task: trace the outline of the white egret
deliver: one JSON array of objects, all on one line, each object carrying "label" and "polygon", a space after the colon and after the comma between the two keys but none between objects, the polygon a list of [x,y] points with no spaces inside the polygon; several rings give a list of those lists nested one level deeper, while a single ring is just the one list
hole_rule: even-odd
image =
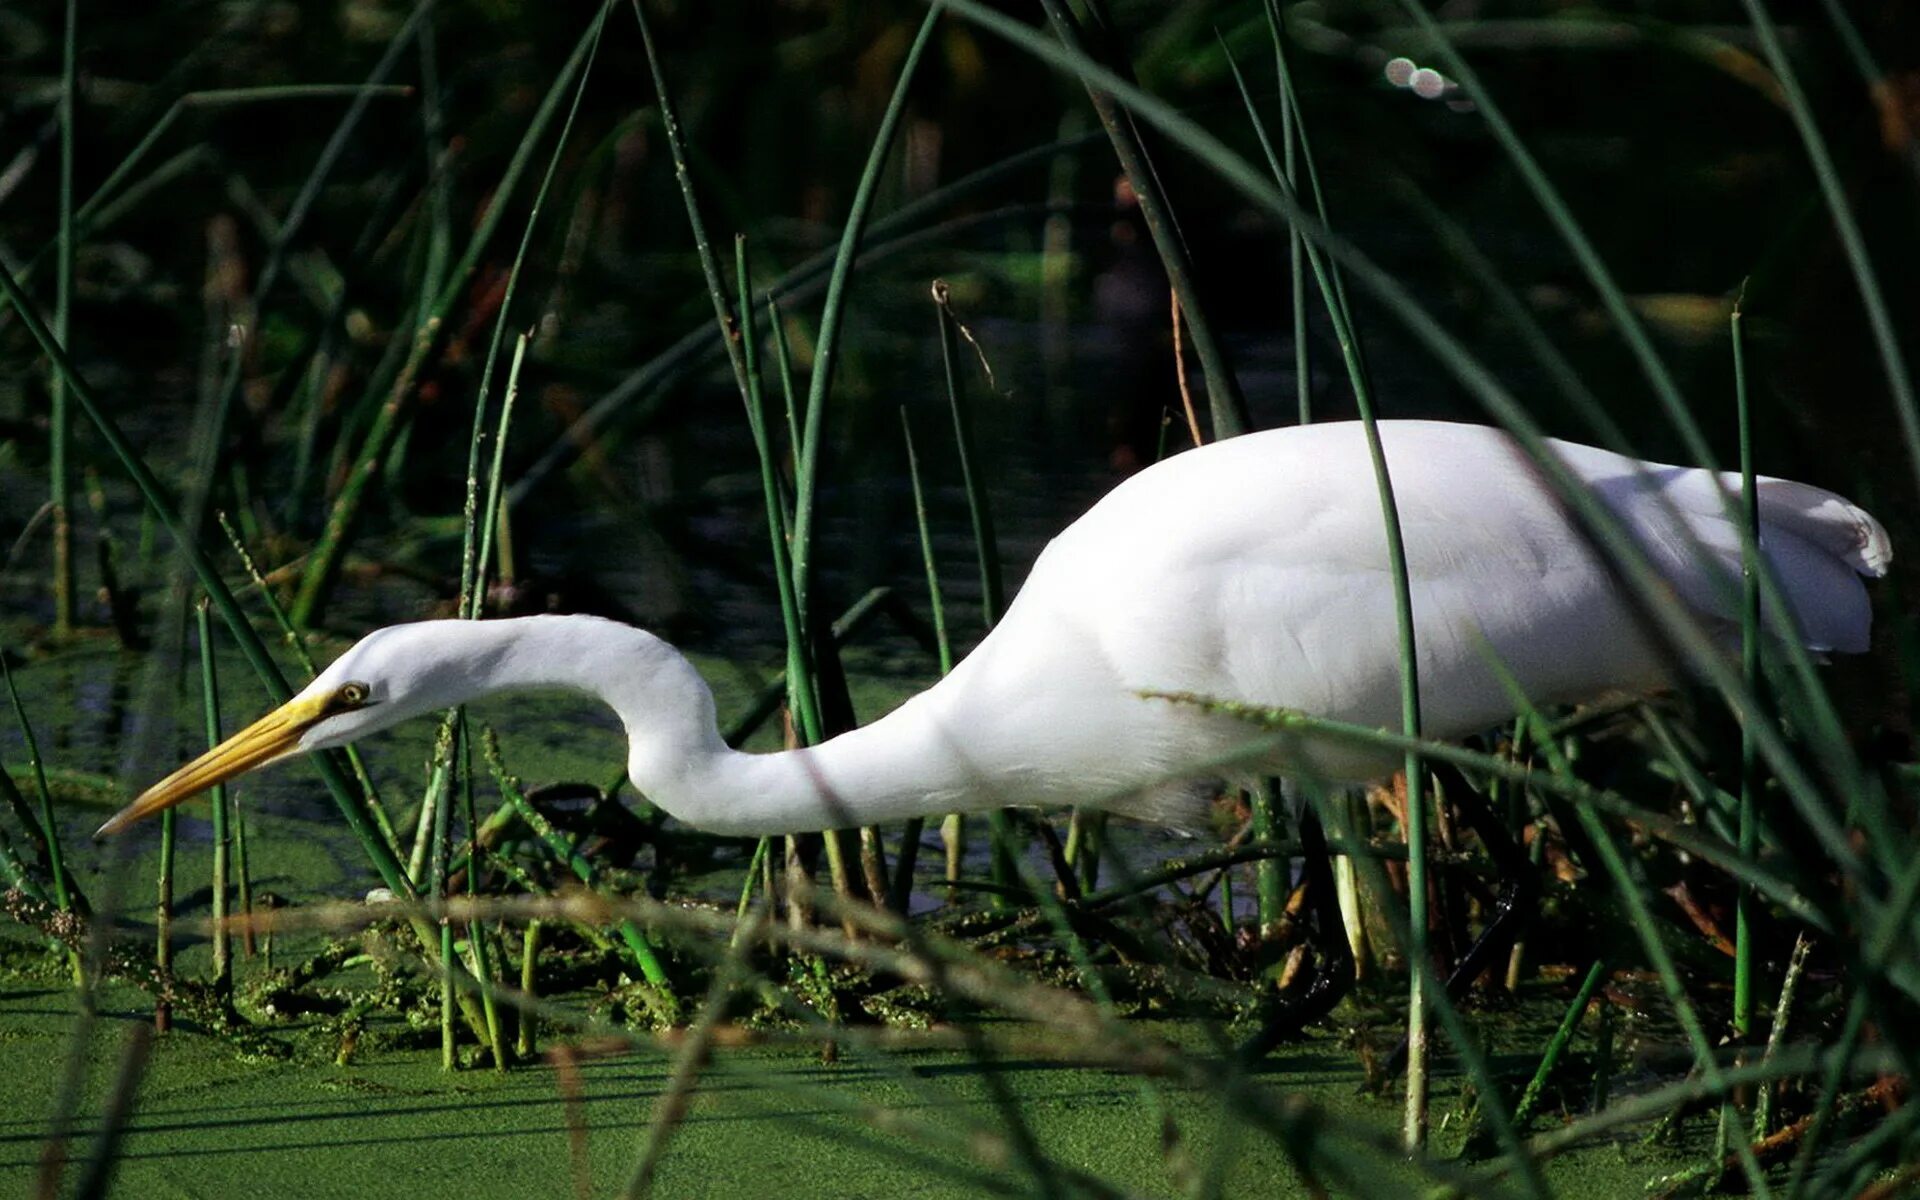
[{"label": "white egret", "polygon": [[[1209,764],[1248,742],[1244,723],[1146,693],[1190,693],[1379,727],[1398,725],[1398,643],[1385,535],[1361,425],[1333,423],[1250,434],[1181,454],[1125,480],[1048,545],[1004,619],[948,677],[875,722],[814,747],[761,755],[730,750],[717,732],[713,696],[693,666],[662,639],[616,622],[584,616],[425,622],[379,629],[340,656],[294,699],[149,789],[100,829],[106,835],[235,775],[298,753],[342,745],[409,718],[503,691],[561,688],[600,699],[624,722],[632,783],[654,804],[691,825],[729,835],[778,834],[1012,805],[1090,804],[1158,821],[1191,818]],[[1468,424],[1391,420],[1380,425],[1407,546],[1426,733],[1440,738],[1473,734],[1512,714],[1509,694],[1487,662],[1490,649],[1538,704],[1655,689],[1670,681],[1670,665],[1621,585],[1509,434]],[[1633,534],[1679,598],[1710,624],[1734,631],[1740,537],[1709,471],[1643,463],[1595,448],[1554,441],[1552,450]],[[1884,574],[1891,547],[1875,519],[1830,491],[1765,477],[1758,482],[1761,546],[1784,590],[1793,630],[1814,651],[1861,652],[1868,646],[1870,612],[1861,577]],[[1306,739],[1286,756],[1247,765],[1248,775],[1308,772],[1331,782],[1384,777],[1396,760],[1349,743]]]}]

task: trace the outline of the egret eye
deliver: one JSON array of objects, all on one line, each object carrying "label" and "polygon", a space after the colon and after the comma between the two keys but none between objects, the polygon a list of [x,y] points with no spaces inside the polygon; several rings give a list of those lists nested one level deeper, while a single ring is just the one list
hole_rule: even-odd
[{"label": "egret eye", "polygon": [[350,682],[343,685],[336,693],[336,701],[343,708],[357,708],[367,703],[371,692],[366,684],[358,682]]}]

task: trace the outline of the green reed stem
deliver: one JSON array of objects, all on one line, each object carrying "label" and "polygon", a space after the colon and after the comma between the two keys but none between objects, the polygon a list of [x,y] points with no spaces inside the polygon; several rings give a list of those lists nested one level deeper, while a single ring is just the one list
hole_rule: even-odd
[{"label": "green reed stem", "polygon": [[[931,535],[925,492],[908,409],[902,404],[899,412],[914,506],[916,529],[928,589],[929,609],[935,636],[939,673],[942,678],[953,669],[953,653],[945,616],[945,608]],[[905,914],[909,909],[920,840],[924,829],[924,818],[914,817],[905,823],[889,901],[894,911]]]},{"label": "green reed stem", "polygon": [[[63,911],[76,911],[76,900],[82,912],[86,908],[66,867],[54,814],[52,798],[37,738],[15,685],[4,649],[0,649],[0,681],[4,682],[25,746],[39,804],[37,820],[39,839],[43,846],[55,904]],[[27,815],[24,805],[17,805],[16,810],[25,819]]]},{"label": "green reed stem", "polygon": [[756,884],[760,878],[773,838],[764,836],[758,839],[748,864],[736,907],[736,927],[730,943],[736,946],[748,932],[747,918]]},{"label": "green reed stem", "polygon": [[[1311,367],[1304,253],[1306,248],[1301,232],[1290,225],[1288,234],[1297,413],[1301,426],[1312,422]],[[1304,133],[1291,89],[1277,13],[1270,2],[1264,5],[1274,48],[1281,109],[1283,157],[1276,163],[1268,146],[1268,160],[1297,196],[1297,157]],[[1285,863],[1274,859],[1262,859],[1254,865],[1255,898],[1260,945],[1264,948],[1275,946],[1284,920],[1288,888]],[[1279,819],[1276,810],[1281,798],[1277,780],[1267,780],[1249,793],[1253,837],[1259,840],[1273,841],[1279,834]],[[1242,80],[1243,98],[1259,129],[1257,113]],[[1268,971],[1276,979],[1284,964],[1274,961]],[[1231,917],[1230,903],[1223,897],[1224,914]],[[1342,880],[1351,873],[1341,871]]]},{"label": "green reed stem", "polygon": [[172,987],[173,955],[172,930],[176,849],[176,809],[168,808],[162,812],[156,885],[157,889],[155,916],[155,970],[160,982],[159,995],[156,999],[154,1024],[157,1032],[167,1032],[171,1024],[171,1003],[169,996]]},{"label": "green reed stem", "polygon": [[243,957],[252,958],[256,951],[255,934],[251,921],[255,909],[249,859],[245,817],[236,794],[232,803],[230,816],[237,899],[243,920],[241,938]]},{"label": "green reed stem", "polygon": [[[457,1069],[457,1030],[454,1014],[454,979],[451,965],[456,961],[452,922],[445,914],[448,891],[453,776],[461,730],[458,710],[451,710],[442,721],[434,753],[428,793],[433,799],[423,806],[423,824],[431,827],[429,890],[443,912],[437,919],[441,961],[439,1005],[442,1069],[447,1072]],[[426,818],[424,809],[431,808],[430,823]]]},{"label": "green reed stem", "polygon": [[[1312,423],[1311,365],[1310,334],[1306,296],[1306,276],[1303,235],[1291,226],[1288,233],[1290,295],[1298,424],[1305,425]],[[1263,5],[1273,43],[1278,77],[1282,81],[1279,89],[1283,152],[1282,173],[1289,187],[1298,195],[1297,157],[1301,126],[1293,102],[1280,26],[1273,1]]]},{"label": "green reed stem", "polygon": [[904,110],[909,88],[942,13],[942,0],[934,1],[909,48],[870,149],[843,228],[823,304],[805,410],[802,416],[803,436],[798,446],[791,551],[795,594],[803,632],[810,628],[812,551],[819,464],[826,402],[837,360],[837,348],[851,274],[878,185]]},{"label": "green reed stem", "polygon": [[[463,752],[461,779],[465,823],[467,828],[467,869],[465,875],[468,898],[478,895],[479,825],[475,806],[471,738],[463,713],[461,720],[460,745]],[[489,1047],[496,1071],[505,1071],[511,1062],[505,1040],[504,1026],[497,1008],[494,987],[486,986],[480,989]],[[471,968],[476,979],[490,985],[499,979],[492,968],[485,921],[467,922],[467,938],[472,961]]]},{"label": "green reed stem", "polygon": [[945,607],[931,535],[925,491],[908,411],[904,405],[900,409],[901,423],[915,513],[916,529],[928,590],[930,616],[934,631],[939,672],[943,677],[952,671],[954,663],[953,651],[945,616]]},{"label": "green reed stem", "polygon": [[[72,491],[69,465],[71,425],[65,383],[56,369],[49,379],[49,466],[52,531],[52,589],[55,606],[54,633],[61,638],[72,634],[75,614],[75,583],[71,513]],[[66,0],[59,113],[60,145],[56,285],[54,336],[64,345],[69,344],[75,237],[73,202],[74,132],[77,116],[76,62],[77,0]]]},{"label": "green reed stem", "polygon": [[[1752,429],[1740,302],[1736,300],[1730,319],[1743,508],[1741,632],[1741,672],[1747,687],[1757,694],[1761,685],[1760,658],[1762,636],[1758,571],[1760,515],[1752,448]],[[1742,887],[1736,895],[1732,1030],[1736,1041],[1746,1042],[1752,1032],[1753,1000],[1753,911],[1756,900],[1750,887]],[[1738,818],[1738,849],[1743,856],[1753,858],[1759,849],[1757,754],[1754,739],[1742,726]]]},{"label": "green reed stem", "polygon": [[[1300,101],[1284,46],[1279,0],[1266,0],[1265,8],[1270,37],[1273,42],[1277,75],[1286,113],[1291,119],[1292,140],[1298,144],[1298,155],[1313,202],[1313,209],[1323,227],[1331,229],[1329,210]],[[1343,271],[1337,261],[1330,261],[1327,270],[1340,318],[1350,336],[1357,337],[1358,327],[1352,316]],[[1291,195],[1299,196],[1295,172],[1283,155],[1281,174]],[[1303,231],[1294,222],[1289,222],[1290,233],[1300,238],[1303,251],[1309,249]],[[1364,355],[1359,358],[1364,368]]]},{"label": "green reed stem", "polygon": [[478,519],[480,531],[477,555],[472,565],[464,609],[468,619],[477,619],[484,613],[488,574],[503,513],[501,501],[506,449],[516,402],[519,394],[521,373],[532,335],[524,332],[516,338],[494,440],[493,455],[488,475],[487,497]]},{"label": "green reed stem", "polygon": [[[9,772],[0,765],[0,796],[21,824],[41,867],[51,877],[44,834],[37,818]],[[47,904],[56,903],[19,855],[11,840],[0,829],[0,868],[5,871],[9,884],[34,900]]]},{"label": "green reed stem", "polygon": [[972,410],[959,374],[956,332],[958,322],[950,307],[950,290],[944,281],[936,280],[931,291],[937,310],[941,352],[957,455],[974,535],[982,595],[983,624],[990,629],[1005,610],[1005,592],[996,532],[985,482],[977,468],[978,456],[974,438]]},{"label": "green reed stem", "polygon": [[[230,889],[229,884],[230,849],[228,819],[229,807],[228,790],[225,784],[217,784],[208,792],[212,827],[211,935],[213,966],[213,991],[224,1002],[232,993],[231,937],[228,926]],[[223,739],[209,606],[204,596],[195,608],[196,631],[199,645],[199,661],[205,736],[208,750],[218,746]]]},{"label": "green reed stem", "polygon": [[[1287,878],[1289,864],[1278,859],[1262,858],[1254,864],[1255,897],[1257,930],[1266,975],[1276,980],[1285,963],[1278,958],[1268,962],[1268,955],[1278,955],[1289,889]],[[1275,842],[1281,835],[1278,811],[1282,801],[1276,781],[1268,778],[1252,789],[1249,797],[1252,837],[1259,842]]]},{"label": "green reed stem", "polygon": [[[714,310],[715,318],[742,400],[751,404],[746,348],[737,336],[736,317],[695,195],[685,142],[642,0],[632,0],[631,7],[641,34],[642,44],[655,92],[663,132],[675,167],[675,176],[692,233],[696,253]],[[742,285],[738,297],[740,319],[750,319],[752,301],[750,292]],[[736,237],[736,260],[743,252]]]},{"label": "green reed stem", "polygon": [[[1237,436],[1253,427],[1250,414],[1225,350],[1206,317],[1186,242],[1131,113],[1115,102],[1115,96],[1083,76],[1087,93],[1132,191],[1191,336],[1206,383],[1214,439]],[[1112,24],[1098,0],[1082,0],[1092,20],[1083,24],[1063,0],[1041,0],[1041,6],[1057,40],[1071,51],[1106,65],[1113,73],[1132,83],[1132,74],[1123,52],[1111,39]],[[1089,36],[1095,43],[1090,51],[1085,44]]]},{"label": "green reed stem", "polygon": [[1586,1010],[1607,974],[1605,959],[1595,960],[1589,969],[1560,1023],[1544,1050],[1541,1060],[1514,1109],[1513,1120],[1516,1129],[1524,1132],[1538,1106],[1540,1097],[1552,1077]]},{"label": "green reed stem", "polygon": [[[30,899],[43,904],[50,904],[51,900],[31,873],[27,864],[21,857],[11,838],[0,827],[0,875],[4,876],[5,885],[8,890],[16,890]],[[16,791],[10,777],[6,775],[4,768],[0,767],[1,789]]]},{"label": "green reed stem", "polygon": [[430,761],[428,780],[415,821],[414,837],[407,865],[409,877],[431,883],[435,867],[436,831],[442,818],[442,810],[449,801],[453,771],[452,758],[458,709],[442,712],[433,755]]},{"label": "green reed stem", "polygon": [[[538,997],[538,962],[543,926],[539,919],[527,921],[523,935],[520,989],[523,995],[530,998]],[[521,1008],[517,1014],[517,1032],[515,1049],[521,1060],[529,1059],[536,1053],[537,1017],[529,1008]]]},{"label": "green reed stem", "polygon": [[[788,537],[789,519],[769,423],[750,286],[751,272],[748,246],[744,237],[735,238],[735,281],[739,300],[741,364],[746,383],[743,399],[759,466],[773,572],[787,650],[786,688],[789,708],[803,737],[811,744],[821,739],[824,727],[813,669],[813,646],[804,629]],[[777,309],[770,312],[779,374],[786,391],[790,416],[793,397],[790,357]]]},{"label": "green reed stem", "polygon": [[[1227,52],[1242,99],[1260,137],[1270,167],[1292,189],[1296,178],[1296,148],[1303,130],[1286,75],[1286,62],[1274,13],[1268,13],[1269,31],[1273,37],[1273,55],[1281,76],[1281,132],[1284,144],[1284,160],[1275,157],[1257,108],[1231,52]],[[1313,421],[1311,361],[1308,356],[1308,314],[1303,256],[1306,245],[1298,228],[1287,227],[1286,237],[1294,310],[1294,389],[1301,425]],[[1254,901],[1263,951],[1277,946],[1286,915],[1286,864],[1275,858],[1263,858],[1254,865]],[[1252,812],[1252,830],[1257,841],[1273,841],[1281,834],[1279,780],[1264,780],[1248,794],[1248,807]],[[1267,963],[1267,976],[1277,980],[1285,962]]]}]

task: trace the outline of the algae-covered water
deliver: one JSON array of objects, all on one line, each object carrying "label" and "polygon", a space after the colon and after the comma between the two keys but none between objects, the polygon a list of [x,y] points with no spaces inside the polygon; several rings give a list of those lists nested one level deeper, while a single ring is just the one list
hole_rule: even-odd
[{"label": "algae-covered water", "polygon": [[[122,1148],[116,1183],[119,1194],[144,1197],[379,1196],[533,1197],[569,1194],[581,1169],[594,1195],[616,1194],[632,1170],[671,1067],[667,1049],[583,1060],[574,1099],[553,1063],[446,1074],[429,1051],[373,1054],[347,1064],[251,1061],[220,1040],[181,1031],[158,1040]],[[1033,1178],[1006,1157],[1004,1125],[980,1063],[956,1051],[850,1053],[829,1065],[805,1047],[752,1047],[721,1051],[708,1069],[655,1177],[658,1196],[953,1197],[1032,1191]],[[1174,1192],[1154,1116],[1128,1076],[1049,1062],[1017,1026],[994,1030],[1012,1047],[994,1066],[1039,1147],[1054,1161],[1146,1196]],[[36,1172],[77,1015],[70,990],[10,982],[0,987],[0,1069],[9,1097],[0,1128],[0,1189],[21,1195]],[[1227,1196],[1308,1196],[1279,1145],[1224,1119],[1213,1097],[1170,1086],[1162,1091],[1188,1155],[1199,1165],[1223,1154]],[[1277,1053],[1257,1086],[1310,1099],[1339,1120],[1386,1132],[1393,1125],[1397,1103],[1358,1094],[1359,1068],[1350,1052],[1318,1039]],[[1628,1197],[1681,1162],[1673,1151],[1609,1142],[1549,1163],[1548,1179],[1564,1197]],[[132,1025],[150,1018],[140,995],[116,989],[105,994],[89,1040],[90,1080],[73,1129],[72,1153],[84,1157],[97,1130],[101,1102]],[[1154,1030],[1190,1042],[1197,1030],[1169,1025]],[[937,1143],[974,1144],[977,1156]]]}]

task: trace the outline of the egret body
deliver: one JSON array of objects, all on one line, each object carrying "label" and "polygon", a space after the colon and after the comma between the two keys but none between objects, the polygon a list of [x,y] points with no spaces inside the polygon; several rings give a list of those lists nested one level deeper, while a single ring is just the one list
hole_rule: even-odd
[{"label": "egret body", "polygon": [[[1249,434],[1181,454],[1128,478],[1047,546],[1003,620],[950,675],[879,720],[814,747],[760,755],[730,750],[717,732],[713,695],[695,669],[667,643],[639,629],[585,615],[426,622],[379,629],[346,651],[290,702],[154,786],[101,828],[108,834],[239,773],[300,752],[339,746],[412,717],[506,690],[563,689],[595,697],[619,714],[629,741],[629,777],[650,801],[690,825],[730,835],[779,834],[1013,805],[1091,805],[1147,819],[1181,822],[1251,731],[1239,720],[1149,694],[1188,693],[1381,728],[1399,724],[1398,642],[1385,534],[1361,425],[1332,423]],[[1487,426],[1389,420],[1379,423],[1407,549],[1425,734],[1445,739],[1478,732],[1512,714],[1512,700],[1488,658],[1496,657],[1538,705],[1656,689],[1672,681],[1671,666],[1629,596],[1512,437]],[[1736,635],[1740,536],[1723,499],[1739,477],[1655,464],[1568,442],[1549,447],[1632,534],[1675,592],[1707,625]],[[1759,481],[1760,543],[1792,610],[1773,623],[1819,653],[1866,650],[1871,616],[1862,577],[1883,575],[1891,556],[1886,534],[1868,513],[1825,490],[1763,476]],[[1382,777],[1397,758],[1346,742],[1305,738],[1243,769],[1246,775],[1305,773],[1337,783]]]}]

